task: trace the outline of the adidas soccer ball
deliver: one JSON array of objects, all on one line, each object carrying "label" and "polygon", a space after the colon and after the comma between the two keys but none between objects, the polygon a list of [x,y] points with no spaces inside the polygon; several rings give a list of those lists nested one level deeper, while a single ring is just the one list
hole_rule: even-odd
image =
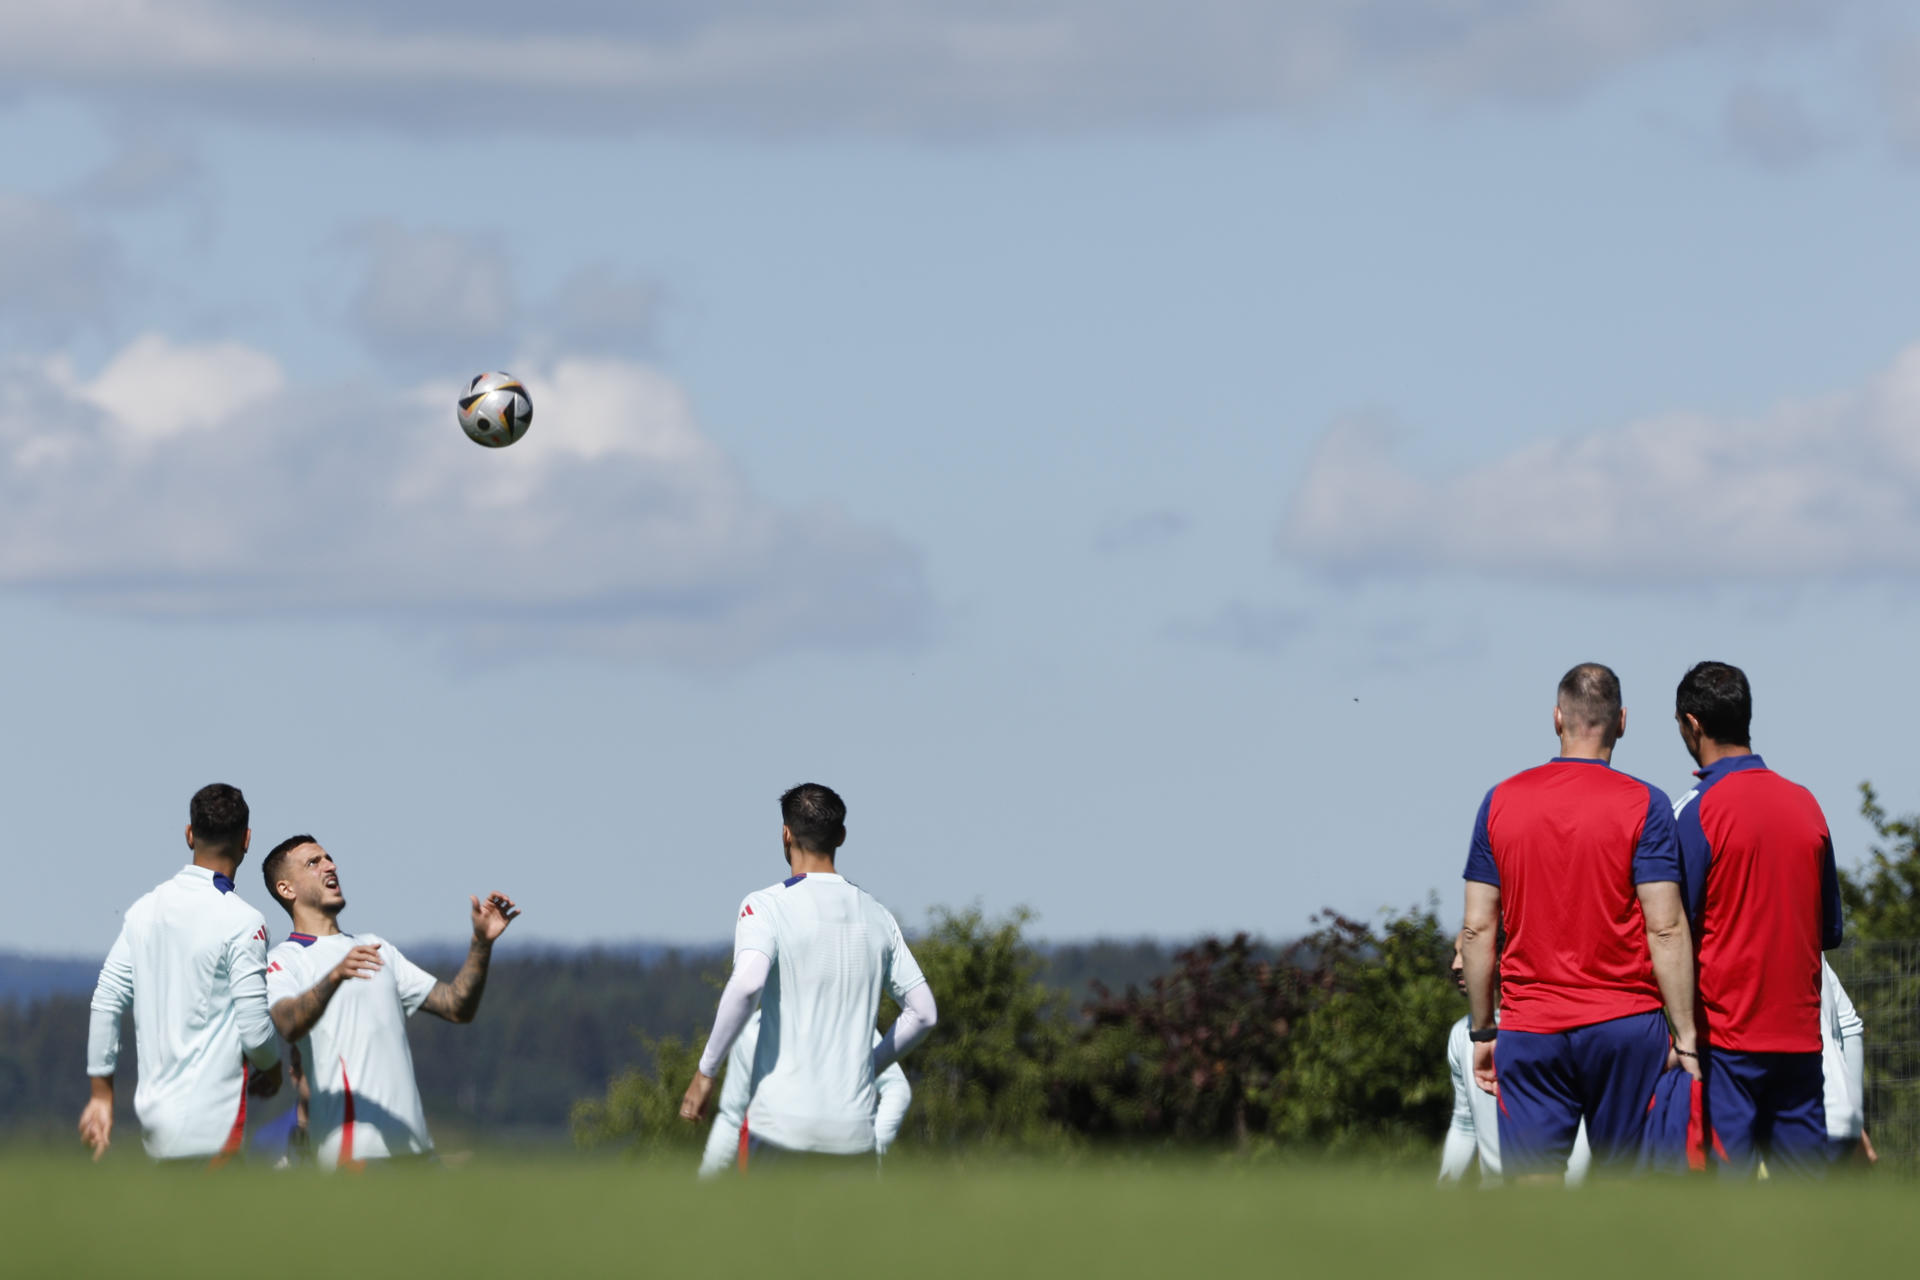
[{"label": "adidas soccer ball", "polygon": [[493,372],[476,375],[458,399],[458,420],[465,433],[476,443],[497,449],[513,444],[525,434],[530,424],[533,410],[529,394],[519,381],[506,373]]}]

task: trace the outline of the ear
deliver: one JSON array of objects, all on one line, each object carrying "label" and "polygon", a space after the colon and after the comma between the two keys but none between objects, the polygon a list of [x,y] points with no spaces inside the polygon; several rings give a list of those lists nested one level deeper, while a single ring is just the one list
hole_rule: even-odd
[{"label": "ear", "polygon": [[1626,732],[1627,716],[1627,711],[1625,707],[1622,707],[1617,720],[1615,736],[1616,741],[1624,736]]},{"label": "ear", "polygon": [[243,833],[242,849],[243,856],[250,848],[252,833],[250,828]]},{"label": "ear", "polygon": [[1556,704],[1553,711],[1553,726],[1556,736],[1564,736],[1565,732],[1563,714],[1561,708]]},{"label": "ear", "polygon": [[194,837],[191,822],[186,827],[184,833],[186,844],[190,851],[195,848]]}]

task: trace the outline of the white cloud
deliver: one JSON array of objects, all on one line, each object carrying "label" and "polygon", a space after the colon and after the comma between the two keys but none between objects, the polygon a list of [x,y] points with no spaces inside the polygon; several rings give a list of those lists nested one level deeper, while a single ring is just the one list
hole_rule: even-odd
[{"label": "white cloud", "polygon": [[1447,569],[1631,584],[1785,580],[1920,573],[1920,344],[1915,344],[1864,389],[1780,407],[1759,420],[1737,421],[1677,413],[1575,438],[1540,441],[1452,476],[1417,474],[1400,459],[1395,434],[1375,423],[1343,423],[1322,441],[1282,527],[1281,553],[1330,571],[1365,574]]},{"label": "white cloud", "polygon": [[62,363],[51,366],[51,372],[82,401],[103,410],[111,420],[142,439],[161,440],[189,430],[216,428],[235,419],[238,414],[278,395],[286,386],[280,364],[270,356],[234,342],[179,346],[158,334],[143,335],[113,358],[91,382],[79,383]]},{"label": "white cloud", "polygon": [[518,369],[533,390],[536,417],[528,437],[506,451],[470,444],[453,421],[454,386],[395,392],[374,388],[286,386],[272,357],[233,343],[192,346],[148,334],[84,381],[59,360],[16,360],[0,388],[0,585],[38,591],[99,609],[158,616],[365,616],[444,631],[470,646],[559,648],[721,665],[809,647],[906,647],[920,639],[931,612],[918,556],[898,539],[831,508],[799,508],[751,491],[727,455],[698,429],[684,393],[658,370],[610,359],[566,359]]},{"label": "white cloud", "polygon": [[1029,4],[942,0],[711,0],[632,5],[566,0],[535,6],[487,0],[399,5],[211,0],[68,0],[0,9],[0,68],[13,86],[212,104],[223,110],[445,129],[550,127],[892,132],[1078,128],[1299,111],[1343,93],[1383,86],[1437,102],[1567,94],[1652,56],[1716,42],[1743,50],[1772,38],[1797,42],[1833,22],[1841,1],[1815,7],[1796,0],[1306,0],[1037,0]]}]

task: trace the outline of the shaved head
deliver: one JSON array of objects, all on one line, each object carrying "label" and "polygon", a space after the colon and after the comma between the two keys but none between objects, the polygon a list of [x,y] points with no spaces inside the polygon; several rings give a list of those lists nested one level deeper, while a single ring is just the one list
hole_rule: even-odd
[{"label": "shaved head", "polygon": [[1558,686],[1557,706],[1568,729],[1580,733],[1599,733],[1610,743],[1616,736],[1622,707],[1621,687],[1617,675],[1607,666],[1596,663],[1581,663],[1567,672]]}]

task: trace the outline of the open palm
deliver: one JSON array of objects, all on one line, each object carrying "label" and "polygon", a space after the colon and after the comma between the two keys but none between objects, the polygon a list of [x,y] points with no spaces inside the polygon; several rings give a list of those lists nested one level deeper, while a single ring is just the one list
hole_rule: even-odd
[{"label": "open palm", "polygon": [[483,899],[473,897],[471,915],[473,931],[476,938],[490,943],[501,935],[511,921],[517,918],[520,912],[511,899],[495,891]]}]

